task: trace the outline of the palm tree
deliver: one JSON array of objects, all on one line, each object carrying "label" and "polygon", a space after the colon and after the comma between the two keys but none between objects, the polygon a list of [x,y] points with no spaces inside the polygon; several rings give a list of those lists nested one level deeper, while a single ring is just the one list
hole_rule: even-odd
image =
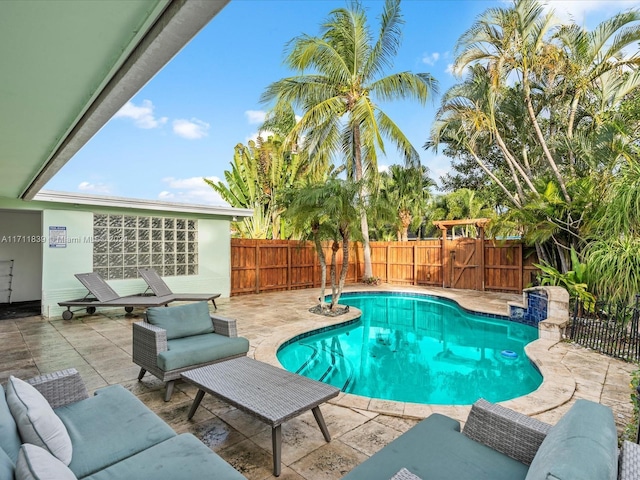
[{"label": "palm tree", "polygon": [[[382,76],[390,65],[400,46],[401,25],[400,0],[386,0],[381,18],[380,29],[375,41],[363,7],[356,1],[349,2],[349,7],[333,10],[328,20],[321,26],[321,36],[302,35],[291,40],[285,63],[298,74],[270,84],[262,95],[262,102],[275,104],[276,109],[283,105],[290,105],[302,111],[302,117],[288,137],[288,142],[300,145],[312,159],[342,156],[347,169],[348,180],[357,182],[377,176],[377,152],[385,152],[384,137],[395,145],[408,165],[418,165],[419,154],[393,120],[373,100],[388,101],[400,99],[416,99],[424,104],[430,95],[437,90],[437,81],[430,74],[405,71]],[[360,220],[364,254],[364,278],[372,276],[368,221],[366,210],[362,210]],[[364,199],[367,195],[366,183],[361,183],[360,197]]]},{"label": "palm tree", "polygon": [[[333,310],[338,303],[344,287],[349,265],[349,246],[351,238],[357,233],[357,227],[353,220],[359,218],[359,208],[358,203],[360,188],[358,183],[347,182],[334,176],[325,182],[310,184],[289,192],[286,197],[286,210],[284,215],[291,220],[293,228],[302,234],[309,236],[313,239],[319,259],[322,271],[320,303],[322,310],[326,307],[324,302],[326,279],[326,258],[321,244],[321,240],[332,240],[332,254],[330,274],[332,293],[332,299],[328,309]],[[343,259],[341,271],[337,280],[337,253],[340,248],[342,242]]]},{"label": "palm tree", "polygon": [[536,67],[545,62],[549,44],[545,41],[547,35],[556,24],[552,11],[545,13],[543,5],[536,0],[515,0],[513,8],[491,8],[481,15],[471,28],[464,33],[459,40],[456,49],[460,52],[454,64],[455,71],[461,72],[470,65],[481,63],[485,65],[491,77],[493,87],[498,88],[504,86],[511,74],[516,74],[522,86],[522,94],[530,121],[546,159],[560,187],[567,202],[571,201],[565,181],[549,148],[538,119],[538,114],[532,100],[532,84]]},{"label": "palm tree", "polygon": [[402,241],[407,241],[409,228],[416,218],[422,221],[426,213],[431,195],[430,189],[435,186],[435,182],[429,177],[429,171],[427,167],[421,165],[416,167],[404,167],[397,165],[392,165],[387,172],[383,173],[381,180],[381,196],[387,204],[395,209],[397,217],[397,240]]},{"label": "palm tree", "polygon": [[[436,201],[430,217],[433,220],[453,220],[483,218],[491,218],[495,216],[495,212],[491,209],[486,201],[474,191],[469,189],[463,188],[439,197]],[[476,235],[476,227],[473,225],[467,225],[462,227],[463,236],[470,237]]]},{"label": "palm tree", "polygon": [[[568,117],[567,136],[572,139],[575,129],[575,125],[580,103],[593,88],[594,84],[603,84],[611,72],[618,72],[626,68],[640,66],[640,58],[637,54],[630,56],[624,53],[625,49],[634,45],[640,40],[640,25],[631,25],[640,20],[640,10],[619,13],[609,19],[602,22],[592,31],[587,31],[583,28],[574,24],[563,26],[556,35],[568,57],[568,65],[572,71],[572,75],[565,75],[565,80],[569,85],[568,89],[572,98]],[[640,85],[640,76],[632,74],[621,93],[625,94]],[[607,89],[612,92],[620,89]],[[622,81],[619,74],[615,76]]]}]

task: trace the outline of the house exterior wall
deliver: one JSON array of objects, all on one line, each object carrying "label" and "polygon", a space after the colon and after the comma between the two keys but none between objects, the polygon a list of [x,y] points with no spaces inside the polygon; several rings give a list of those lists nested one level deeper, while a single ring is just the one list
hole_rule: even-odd
[{"label": "house exterior wall", "polygon": [[[87,291],[73,275],[93,271],[93,212],[131,215],[175,217],[198,220],[198,275],[162,277],[175,293],[219,293],[224,297],[229,297],[231,284],[230,271],[230,217],[183,212],[99,207],[84,205],[52,204],[45,202],[25,202],[9,199],[0,199],[0,215],[8,215],[17,210],[31,210],[41,214],[32,216],[40,218],[37,229],[32,225],[35,235],[39,235],[48,240],[38,244],[37,249],[30,253],[35,258],[41,258],[41,270],[32,268],[30,281],[41,288],[41,294],[36,297],[42,299],[42,314],[47,317],[59,317],[66,308],[57,306],[58,302],[85,297]],[[141,293],[146,289],[146,283],[140,278],[121,280],[108,280],[111,287],[122,296]],[[67,242],[64,248],[50,246],[48,239],[51,227],[66,227]],[[17,212],[19,224],[26,215],[21,212]],[[17,225],[18,230],[26,226]]]}]

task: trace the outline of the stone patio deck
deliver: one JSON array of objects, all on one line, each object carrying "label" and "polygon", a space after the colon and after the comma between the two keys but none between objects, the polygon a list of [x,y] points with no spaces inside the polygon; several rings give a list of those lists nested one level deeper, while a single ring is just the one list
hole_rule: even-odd
[{"label": "stone patio deck", "polygon": [[[187,414],[196,392],[194,388],[179,382],[170,402],[163,402],[163,384],[149,374],[140,383],[136,380],[139,368],[131,362],[131,323],[140,320],[140,310],[129,316],[118,311],[100,311],[92,316],[78,314],[70,321],[56,320],[48,321],[38,317],[0,321],[0,382],[4,383],[10,374],[25,378],[69,367],[78,369],[91,392],[109,384],[120,383],[134,393],[177,431],[193,433],[251,480],[272,478],[271,433],[268,427],[249,416],[207,395],[193,419],[188,422]],[[333,440],[326,444],[310,412],[283,424],[282,479],[338,479],[431,412],[440,412],[464,421],[469,407],[431,406],[375,400],[351,395],[343,395],[321,408]],[[555,423],[577,398],[586,398],[611,406],[620,432],[632,417],[630,374],[637,367],[567,343],[554,343],[540,340],[527,347],[527,353],[539,366],[545,378],[543,385],[534,393],[502,404],[550,423]],[[249,355],[260,360],[276,364],[275,351],[280,343],[299,332],[342,321],[348,318],[329,319],[308,313],[307,309],[314,304],[319,292],[315,289],[244,296],[218,300],[218,314],[238,319],[239,334],[248,338],[251,345]],[[378,290],[403,290],[424,292],[453,298],[466,308],[493,313],[505,314],[507,301],[519,300],[521,296],[469,291],[382,286]],[[370,287],[351,287],[346,290],[372,289]]]}]

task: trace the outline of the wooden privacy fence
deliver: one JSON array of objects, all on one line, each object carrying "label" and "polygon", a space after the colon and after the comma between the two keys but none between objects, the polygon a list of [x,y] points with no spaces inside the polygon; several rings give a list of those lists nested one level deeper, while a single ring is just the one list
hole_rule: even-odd
[{"label": "wooden privacy fence", "polygon": [[[535,253],[525,249],[520,241],[495,242],[490,240],[461,238],[444,242],[440,239],[405,242],[371,242],[372,273],[386,283],[405,285],[433,286],[519,293],[535,279],[536,268],[532,265],[537,261]],[[321,269],[313,243],[283,240],[231,239],[231,295],[320,287]],[[352,284],[362,281],[363,264],[362,245],[354,243],[350,248],[350,258],[346,282]],[[331,262],[331,243],[323,243],[328,267]],[[337,251],[338,274],[342,264],[342,248]],[[327,268],[327,285],[331,284]]]}]

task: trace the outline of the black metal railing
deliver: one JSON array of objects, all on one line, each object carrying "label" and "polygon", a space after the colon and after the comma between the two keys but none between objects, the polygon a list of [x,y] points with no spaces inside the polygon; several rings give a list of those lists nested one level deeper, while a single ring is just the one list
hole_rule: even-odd
[{"label": "black metal railing", "polygon": [[639,329],[640,309],[640,295],[636,295],[636,299],[634,305],[625,305],[605,302],[587,303],[575,302],[572,320],[568,333],[570,339],[579,344],[607,355],[629,361],[640,361],[640,333]]}]

